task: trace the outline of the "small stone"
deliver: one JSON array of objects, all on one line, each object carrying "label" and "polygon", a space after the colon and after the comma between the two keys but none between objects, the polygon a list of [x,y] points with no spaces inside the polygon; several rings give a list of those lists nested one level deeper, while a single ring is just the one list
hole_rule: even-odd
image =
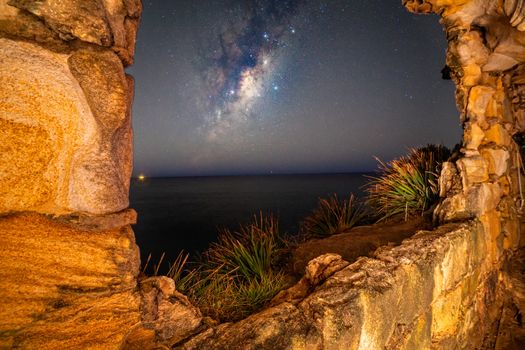
[{"label": "small stone", "polygon": [[447,197],[442,201],[438,205],[433,213],[435,221],[441,224],[449,222],[460,221],[464,221],[473,218],[474,214],[467,207],[467,200],[466,196],[462,193],[456,195]]},{"label": "small stone", "polygon": [[[143,298],[141,307],[142,317],[142,326],[133,333],[128,340],[129,343],[137,343],[139,342],[143,345],[149,343],[148,348],[152,348],[163,345],[169,347],[195,333],[198,328],[202,325],[202,316],[199,309],[192,305],[186,296],[176,291],[173,279],[163,276],[148,278],[140,282],[140,287]],[[145,340],[145,330],[154,330],[154,339]]]},{"label": "small stone", "polygon": [[483,66],[483,72],[500,71],[504,71],[509,69],[518,64],[520,62],[515,58],[511,56],[495,52],[489,56],[487,64]]},{"label": "small stone", "polygon": [[481,69],[479,65],[474,63],[470,64],[466,65],[468,66],[463,67],[464,76],[463,78],[463,82],[464,86],[474,86],[478,84],[480,80],[481,76]]},{"label": "small stone", "polygon": [[481,155],[488,161],[489,168],[488,169],[489,173],[495,175],[499,177],[506,173],[508,168],[509,152],[505,150],[499,149],[485,149],[481,151]]},{"label": "small stone", "polygon": [[473,186],[468,189],[467,196],[467,206],[470,210],[478,215],[482,215],[488,212],[494,211],[497,207],[501,199],[502,190],[497,183],[483,183],[478,186]]},{"label": "small stone", "polygon": [[454,163],[450,162],[442,162],[442,168],[439,180],[440,195],[441,199],[461,192],[461,179],[459,175],[458,171]]},{"label": "small stone", "polygon": [[[470,116],[475,118],[481,123],[485,121],[485,116],[487,107],[493,96],[495,92],[494,88],[487,86],[480,85],[472,87],[470,91],[468,101],[467,111]],[[485,126],[481,124],[482,128]]]},{"label": "small stone", "polygon": [[349,262],[343,260],[340,255],[331,253],[327,253],[316,258],[310,261],[306,267],[305,272],[305,277],[313,286],[317,285],[329,277],[336,272],[340,270],[349,265]]},{"label": "small stone", "polygon": [[484,137],[484,133],[482,129],[475,123],[470,123],[470,125],[466,127],[465,136],[464,134],[465,143],[465,147],[470,150],[477,150],[482,141]]},{"label": "small stone", "polygon": [[479,155],[474,157],[466,157],[459,159],[456,163],[460,171],[462,177],[463,187],[465,189],[469,188],[473,184],[482,183],[489,180],[487,161]]},{"label": "small stone", "polygon": [[499,146],[504,146],[508,147],[509,146],[511,142],[511,138],[507,130],[500,124],[495,124],[487,131],[485,133],[485,142],[492,142]]}]

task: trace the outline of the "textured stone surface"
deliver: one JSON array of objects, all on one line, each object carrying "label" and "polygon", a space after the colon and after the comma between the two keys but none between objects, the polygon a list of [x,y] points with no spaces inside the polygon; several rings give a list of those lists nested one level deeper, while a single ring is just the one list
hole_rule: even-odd
[{"label": "textured stone surface", "polygon": [[419,230],[423,229],[427,229],[432,226],[422,218],[416,218],[406,222],[397,223],[393,225],[389,222],[372,225],[353,228],[348,232],[331,236],[325,239],[319,240],[318,239],[307,241],[292,252],[292,267],[294,272],[298,275],[302,275],[311,260],[327,253],[331,253],[339,255],[346,261],[352,262],[360,257],[369,255],[375,251],[378,247],[389,244],[400,244],[402,240],[410,237]]},{"label": "textured stone surface", "polygon": [[349,264],[347,261],[343,260],[341,256],[337,254],[328,253],[320,256],[312,260],[307,264],[305,272],[305,278],[314,286],[319,284],[325,280],[336,272],[344,268]]},{"label": "textured stone surface", "polygon": [[503,176],[509,169],[507,163],[509,160],[510,156],[508,151],[501,149],[487,149],[481,151],[482,156],[488,160],[488,173],[497,177]]},{"label": "textured stone surface", "polygon": [[502,292],[488,260],[484,259],[488,247],[483,226],[471,224],[446,226],[434,232],[422,232],[396,248],[386,247],[377,252],[375,259],[362,258],[331,276],[311,294],[297,304],[285,303],[269,308],[238,323],[221,325],[208,330],[179,346],[183,349],[378,349],[423,349],[427,348],[446,349],[489,349],[493,344],[493,338],[484,339],[483,334],[494,334],[496,325],[483,319],[486,314],[499,311],[502,304],[496,297]]},{"label": "textured stone surface", "polygon": [[187,297],[176,291],[174,281],[167,277],[151,277],[140,282],[141,296],[142,303],[141,307],[142,317],[142,326],[133,330],[127,340],[126,349],[152,349],[158,347],[166,347],[171,348],[171,346],[187,338],[203,328],[202,317],[200,311],[191,304]]},{"label": "textured stone surface", "polygon": [[466,157],[457,161],[457,166],[461,173],[462,177],[463,184],[463,188],[469,188],[470,186],[488,181],[489,177],[488,172],[488,166],[484,158],[480,157]]},{"label": "textured stone surface", "polygon": [[136,34],[141,10],[141,4],[139,0],[93,0],[89,1],[79,0],[70,0],[66,1],[50,0],[35,1],[29,0],[11,0],[7,3],[12,6],[23,10],[37,17],[61,39],[65,41],[76,39],[106,47],[111,47],[119,56],[125,65],[132,64],[133,58]]},{"label": "textured stone surface", "polygon": [[0,36],[5,37],[5,36],[27,40],[33,40],[39,43],[46,43],[53,46],[55,48],[67,49],[67,45],[62,42],[57,34],[47,27],[44,22],[39,20],[33,15],[24,11],[8,5],[8,0],[0,0]]},{"label": "textured stone surface", "polygon": [[270,304],[272,306],[278,305],[282,303],[290,303],[296,305],[312,292],[313,289],[335,273],[341,270],[350,264],[350,263],[342,259],[340,255],[331,253],[327,253],[317,257],[309,262],[306,266],[304,276],[294,285],[278,293],[272,300]]},{"label": "textured stone surface", "polygon": [[131,141],[130,110],[131,96],[129,92],[128,79],[124,76],[122,64],[112,51],[80,50],[71,55],[49,51],[33,44],[0,38],[0,98],[3,102],[0,106],[0,146],[2,153],[0,160],[0,212],[25,211],[30,210],[43,213],[62,214],[73,212],[101,214],[122,210],[128,206],[129,179],[131,171]]},{"label": "textured stone surface", "polygon": [[[462,182],[460,190],[453,188],[457,177],[452,166],[444,167],[440,181],[445,187],[441,189],[442,202],[437,206],[434,215],[441,222],[455,221],[467,218],[475,219],[483,228],[485,250],[472,256],[485,264],[484,270],[466,275],[461,282],[467,289],[460,292],[452,291],[442,301],[436,301],[437,308],[432,311],[437,317],[432,326],[433,332],[445,334],[465,332],[466,336],[458,348],[478,348],[472,344],[466,345],[470,340],[477,341],[482,335],[474,336],[480,328],[490,330],[483,337],[483,345],[488,348],[512,348],[515,341],[502,330],[500,322],[501,312],[489,306],[487,300],[499,305],[508,304],[508,294],[499,292],[496,285],[501,284],[503,268],[507,259],[519,245],[521,235],[519,221],[522,209],[515,205],[521,201],[520,183],[525,183],[518,169],[520,165],[518,146],[512,141],[512,135],[525,131],[525,114],[523,70],[525,66],[525,24],[525,2],[521,0],[492,1],[488,0],[437,1],[433,0],[405,0],[404,4],[411,11],[423,13],[437,13],[441,15],[448,39],[447,65],[452,72],[451,76],[456,85],[456,99],[465,128],[462,156],[455,164]],[[471,297],[471,303],[478,306],[481,312],[476,319],[472,319],[472,311],[462,310],[460,301],[465,296]],[[455,348],[456,344],[445,336],[442,341],[432,344],[440,348]],[[485,273],[488,289],[480,288],[479,273]],[[463,325],[449,321],[464,316],[466,321]],[[456,263],[457,272],[464,272],[463,264]],[[503,320],[508,317],[503,311]],[[514,288],[507,285],[509,292]]]},{"label": "textured stone surface", "polygon": [[521,350],[525,341],[525,324],[523,318],[525,314],[525,248],[521,248],[512,256],[509,262],[504,268],[503,281],[505,284],[507,292],[504,298],[504,307],[498,331],[497,343],[495,349],[498,350]]},{"label": "textured stone surface", "polygon": [[121,349],[132,329],[141,328],[141,295],[137,287],[139,256],[130,225],[136,221],[136,212],[127,208],[132,159],[132,138],[130,113],[134,80],[124,74],[124,66],[132,62],[136,31],[141,8],[139,1],[131,0],[78,1],[74,0],[12,1],[0,0],[0,295],[0,348],[41,349]]},{"label": "textured stone surface", "polygon": [[117,349],[132,327],[140,322],[139,306],[140,298],[136,288],[136,280],[139,263],[139,255],[130,226],[104,231],[83,231],[36,214],[25,214],[0,217],[0,281],[0,297],[2,304],[0,311],[0,348],[46,349],[71,348]]}]

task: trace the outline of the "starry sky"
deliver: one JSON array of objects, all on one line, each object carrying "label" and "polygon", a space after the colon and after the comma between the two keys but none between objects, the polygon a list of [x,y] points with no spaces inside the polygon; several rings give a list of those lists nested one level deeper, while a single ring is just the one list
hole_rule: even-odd
[{"label": "starry sky", "polygon": [[406,11],[398,0],[203,0],[145,1],[137,43],[135,64],[126,70],[137,80],[133,109],[134,145],[134,174],[150,176],[238,175],[255,174],[357,172],[374,170],[378,167],[373,155],[387,161],[406,153],[407,149],[429,143],[442,143],[450,147],[460,141],[461,130],[453,96],[454,88],[452,81],[442,80],[440,71],[444,67],[446,40],[437,17],[412,15]]}]

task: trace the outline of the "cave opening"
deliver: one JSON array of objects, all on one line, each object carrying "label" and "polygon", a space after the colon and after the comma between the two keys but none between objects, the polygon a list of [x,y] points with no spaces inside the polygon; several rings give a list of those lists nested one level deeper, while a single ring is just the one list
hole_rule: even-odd
[{"label": "cave opening", "polygon": [[[138,211],[138,223],[134,227],[143,260],[166,253],[167,260],[174,260],[180,250],[195,252],[203,250],[216,239],[218,227],[234,228],[261,210],[278,214],[283,231],[296,232],[299,223],[317,204],[317,199],[335,192],[343,198],[352,192],[361,197],[366,180],[361,174],[377,171],[375,156],[387,161],[407,153],[409,147],[418,147],[428,143],[443,144],[451,148],[462,138],[452,82],[441,79],[447,42],[442,28],[434,16],[412,16],[398,2],[386,5],[379,1],[349,4],[343,1],[330,3],[291,1],[288,7],[255,9],[235,2],[210,4],[182,1],[173,4],[145,3],[136,51],[136,64],[127,70],[137,78],[134,106],[134,176],[131,187],[131,207]],[[292,174],[318,174],[293,178]]]},{"label": "cave opening", "polygon": [[[0,216],[0,262],[2,274],[0,344],[12,348],[236,348],[259,347],[275,348],[363,346],[373,348],[460,348],[521,349],[524,334],[521,318],[525,309],[523,286],[523,166],[519,156],[524,144],[525,49],[524,0],[436,1],[404,0],[402,4],[415,13],[438,13],[447,32],[447,63],[434,61],[438,27],[427,37],[426,25],[386,10],[386,5],[402,11],[401,6],[373,1],[340,2],[266,1],[242,2],[224,9],[220,3],[146,4],[146,11],[156,12],[153,34],[139,40],[164,47],[166,52],[145,50],[139,60],[152,63],[144,72],[139,64],[129,70],[138,77],[136,112],[137,155],[131,205],[127,202],[132,158],[131,106],[134,79],[123,70],[133,63],[135,36],[142,11],[139,0],[104,2],[0,0],[0,97],[1,149]],[[261,253],[256,264],[225,266],[228,249],[247,243],[237,236],[224,236],[229,242],[215,246],[215,268],[197,272],[197,285],[178,278],[140,275],[139,251],[132,228],[139,208],[139,225],[146,223],[136,190],[159,182],[152,207],[155,213],[171,212],[175,219],[204,211],[202,205],[173,196],[173,192],[208,202],[215,196],[218,209],[229,211],[228,180],[243,188],[241,208],[251,212],[249,202],[261,204],[259,193],[272,197],[324,187],[338,175],[346,186],[349,181],[336,172],[367,171],[366,163],[374,153],[386,161],[406,152],[392,146],[415,146],[412,142],[426,133],[416,121],[429,120],[433,135],[446,120],[435,123],[430,118],[455,108],[442,99],[412,120],[411,108],[450,92],[442,80],[429,90],[429,70],[453,79],[464,135],[459,153],[441,164],[438,205],[420,213],[436,218],[440,227],[419,231],[399,244],[379,244],[369,256],[356,259],[338,255],[339,237],[349,236],[354,244],[362,226],[343,233],[338,227],[327,237],[301,242],[316,247],[331,241],[331,248],[305,261],[297,284],[283,275],[279,260]],[[275,221],[262,219],[244,231],[260,247],[275,247]],[[192,224],[189,230],[169,230],[172,235],[198,241]],[[326,197],[323,208],[356,208],[348,201],[342,203]],[[395,45],[395,35],[401,33],[423,45]],[[324,231],[317,219],[319,212],[306,221],[312,233]],[[308,203],[303,197],[292,196],[293,201],[277,200],[286,207]],[[142,137],[144,120],[158,131],[153,137]],[[212,221],[217,214],[208,206],[198,221]],[[153,140],[163,145],[148,153],[140,143]],[[175,240],[155,244],[168,252],[176,251]],[[287,179],[281,192],[264,182]],[[138,242],[144,254],[146,237],[136,225]],[[183,184],[174,192],[171,179],[157,176],[176,176]],[[167,95],[150,97],[148,107],[141,102],[158,88]],[[180,111],[183,101],[205,111]],[[166,165],[166,173],[145,168],[149,165]],[[426,66],[412,83],[407,72],[415,72]],[[159,199],[180,206],[166,209]],[[386,146],[385,154],[367,146]],[[365,157],[357,157],[362,143]],[[179,66],[186,76],[173,73]]]}]

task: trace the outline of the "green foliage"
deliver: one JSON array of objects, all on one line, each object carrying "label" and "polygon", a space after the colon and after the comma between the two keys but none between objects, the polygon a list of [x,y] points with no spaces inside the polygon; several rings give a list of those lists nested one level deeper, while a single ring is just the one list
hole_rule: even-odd
[{"label": "green foliage", "polygon": [[400,213],[407,215],[416,214],[421,214],[432,206],[438,199],[439,192],[438,181],[442,163],[450,157],[451,151],[441,145],[428,145],[417,149],[411,149],[409,155],[398,158],[389,163],[385,163],[377,158],[380,170],[380,175],[376,177],[371,177],[366,190],[368,194],[367,203],[378,212],[381,220]]},{"label": "green foliage", "polygon": [[210,247],[204,254],[209,269],[213,270],[218,269],[221,274],[240,274],[244,279],[256,278],[260,277],[271,268],[271,264],[278,251],[279,236],[278,223],[276,219],[271,215],[265,216],[261,213],[253,218],[253,222],[247,225],[240,225],[238,232],[232,232],[226,229],[220,230],[217,244],[213,242]]},{"label": "green foliage", "polygon": [[323,237],[344,232],[355,226],[365,218],[366,213],[362,205],[359,204],[353,194],[347,199],[339,200],[335,194],[325,199],[319,199],[318,207],[301,223],[300,232],[307,237]]},{"label": "green foliage", "polygon": [[[277,220],[271,215],[263,215],[261,212],[259,216],[254,216],[253,221],[246,225],[240,225],[239,230],[235,232],[224,229],[219,232],[218,242],[212,244],[204,253],[200,261],[193,268],[189,268],[188,255],[181,252],[176,259],[170,266],[167,276],[174,279],[177,289],[187,295],[201,310],[205,315],[221,321],[234,321],[245,317],[267,304],[285,285],[285,279],[283,273],[272,269],[272,264],[276,258],[281,244]],[[154,267],[155,274],[157,274],[164,255]]]},{"label": "green foliage", "polygon": [[275,273],[271,271],[267,271],[257,278],[246,279],[233,275],[216,274],[192,295],[192,299],[196,302],[204,314],[215,319],[223,321],[235,321],[243,318],[263,307],[283,288],[285,284],[284,276],[281,272]]}]

